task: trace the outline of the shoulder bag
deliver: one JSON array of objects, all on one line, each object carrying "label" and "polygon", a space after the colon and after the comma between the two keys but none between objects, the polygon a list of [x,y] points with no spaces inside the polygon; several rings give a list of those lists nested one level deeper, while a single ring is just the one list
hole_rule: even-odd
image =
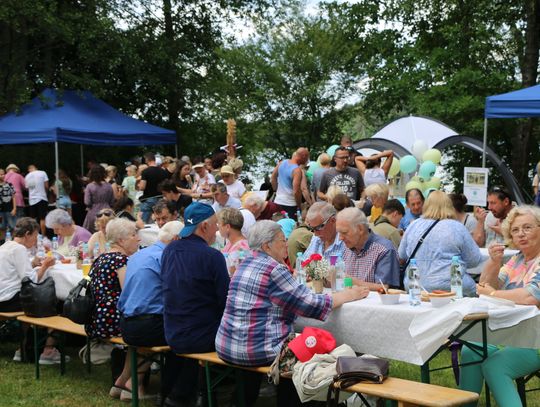
[{"label": "shoulder bag", "polygon": [[54,280],[50,277],[45,278],[41,283],[34,283],[30,278],[24,277],[21,283],[20,299],[23,311],[27,315],[31,317],[47,317],[57,315],[57,307],[56,309],[57,300]]},{"label": "shoulder bag", "polygon": [[[363,357],[338,357],[336,364],[336,370],[337,374],[334,378],[333,382],[329,387],[327,397],[327,407],[337,406],[339,401],[339,396],[340,390],[345,389],[357,383],[365,381],[372,383],[381,384],[388,375],[389,363],[387,360],[374,357],[361,356]],[[360,393],[359,396],[365,404],[370,406]]]},{"label": "shoulder bag", "polygon": [[[92,313],[95,305],[94,297],[92,293],[90,281],[85,278],[83,278],[69,293],[64,303],[63,310],[63,316],[78,324],[87,324],[91,322]],[[81,293],[84,288],[85,292],[84,295]]]}]

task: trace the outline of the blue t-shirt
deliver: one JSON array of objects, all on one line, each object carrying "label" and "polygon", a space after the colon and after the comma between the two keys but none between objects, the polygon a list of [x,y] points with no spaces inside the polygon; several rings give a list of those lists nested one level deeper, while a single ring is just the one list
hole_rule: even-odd
[{"label": "blue t-shirt", "polygon": [[214,341],[226,303],[229,281],[229,277],[224,257],[219,251],[210,247],[200,236],[192,235],[186,238],[171,242],[164,250],[162,258],[162,274],[165,335],[167,342],[176,353],[209,352],[215,349]]},{"label": "blue t-shirt", "polygon": [[148,314],[163,314],[163,308],[161,274],[161,259],[163,251],[166,246],[163,242],[159,241],[154,244],[135,253],[128,260],[125,280],[118,304],[118,309],[123,313],[124,317],[130,317]]},{"label": "blue t-shirt", "polygon": [[399,225],[399,229],[404,230],[406,230],[408,226],[409,226],[411,222],[419,218],[420,218],[421,214],[416,215],[411,212],[410,209],[407,208],[404,215],[401,220]]}]

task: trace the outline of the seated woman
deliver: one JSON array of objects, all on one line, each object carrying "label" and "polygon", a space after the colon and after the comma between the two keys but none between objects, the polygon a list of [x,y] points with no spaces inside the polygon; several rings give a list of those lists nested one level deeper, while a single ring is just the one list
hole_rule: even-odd
[{"label": "seated woman", "polygon": [[[118,309],[121,313],[120,326],[122,333],[123,340],[130,345],[150,347],[166,345],[163,323],[163,307],[161,273],[161,257],[164,249],[171,242],[177,239],[180,232],[183,227],[182,223],[178,221],[167,222],[158,232],[158,242],[134,254],[128,259],[126,276],[120,297],[118,301]],[[118,377],[110,391],[111,396],[118,397],[122,400],[131,400],[131,386],[129,357],[126,361],[122,374]],[[139,398],[145,398],[145,390],[141,377],[150,365],[149,363],[143,366],[139,366],[137,370],[141,375],[139,382]]]},{"label": "seated woman", "polygon": [[[473,296],[476,292],[474,279],[466,271],[468,267],[475,267],[481,262],[482,258],[481,252],[464,225],[456,220],[456,214],[450,199],[443,191],[433,191],[427,198],[423,207],[422,217],[410,224],[402,238],[398,252],[400,261],[404,262],[410,257],[428,228],[435,224],[418,248],[414,256],[417,261],[421,285],[429,291],[436,290],[443,290],[450,291],[450,266],[453,256],[460,256],[462,268],[463,296]],[[408,282],[407,275],[403,285],[407,288]]]},{"label": "seated woman", "polygon": [[70,256],[73,251],[73,249],[78,247],[79,243],[88,241],[92,234],[84,228],[75,224],[70,214],[66,211],[62,209],[55,209],[47,214],[45,221],[47,227],[53,229],[54,233],[58,236],[58,245],[59,243],[58,252],[64,256]]},{"label": "seated woman", "polygon": [[455,194],[450,194],[450,198],[456,211],[456,219],[463,224],[472,235],[476,227],[477,223],[476,219],[472,213],[466,213],[465,210],[467,203],[467,199],[464,194],[460,194],[454,193]]},{"label": "seated woman", "polygon": [[218,223],[218,228],[221,235],[227,242],[221,252],[228,255],[227,260],[229,271],[229,275],[231,275],[235,272],[238,262],[240,254],[243,251],[246,256],[249,253],[250,249],[247,241],[241,231],[244,221],[242,214],[238,209],[228,207],[221,210],[217,213]]},{"label": "seated woman", "polygon": [[365,196],[368,198],[372,205],[369,220],[370,223],[375,223],[378,218],[382,215],[383,208],[388,200],[389,192],[389,187],[385,184],[380,184],[376,183],[368,186],[364,191]]},{"label": "seated woman", "polygon": [[[507,299],[519,304],[540,306],[540,208],[532,206],[519,206],[511,210],[502,225],[502,232],[506,243],[520,252],[503,265],[504,244],[494,243],[489,246],[488,251],[490,256],[481,275],[477,293]],[[484,378],[499,406],[522,406],[521,401],[513,380],[527,375],[540,369],[540,355],[537,349],[503,347],[488,345],[489,357],[481,363],[463,367],[461,371],[460,388],[480,393]],[[481,357],[467,347],[462,348],[462,363],[477,362],[481,361]],[[477,405],[473,402],[470,406]]]},{"label": "seated woman", "polygon": [[91,255],[93,255],[95,251],[96,245],[99,247],[97,251],[99,255],[104,254],[107,250],[106,227],[109,222],[115,218],[115,215],[112,209],[106,208],[99,211],[96,215],[95,227],[97,231],[93,234],[88,241],[88,249]]},{"label": "seated woman", "polygon": [[[27,217],[23,217],[18,220],[13,231],[13,240],[5,243],[0,247],[0,312],[11,312],[22,311],[22,306],[20,300],[21,281],[24,277],[28,277],[35,282],[40,282],[48,268],[54,265],[55,261],[54,257],[46,257],[42,259],[35,258],[31,263],[27,250],[35,246],[37,242],[37,238],[40,227],[34,219]],[[43,353],[40,358],[40,364],[45,364],[47,361],[51,363],[59,363],[60,359],[59,353],[53,346],[53,342],[52,338],[48,338]],[[14,358],[15,361],[21,361],[20,351],[16,351]]]},{"label": "seated woman", "polygon": [[[248,238],[249,246],[254,252],[240,264],[231,280],[225,309],[215,341],[216,350],[220,358],[230,363],[245,366],[269,366],[279,353],[284,342],[290,334],[294,332],[293,325],[297,315],[324,320],[332,310],[346,302],[353,301],[366,297],[369,291],[364,287],[359,287],[332,294],[315,294],[307,287],[301,284],[293,277],[284,263],[287,256],[287,243],[280,226],[273,221],[264,220],[257,222],[252,228]],[[280,381],[277,393],[277,406],[301,405],[291,380]],[[261,378],[260,374],[246,375],[246,405],[253,405],[257,397]]]}]

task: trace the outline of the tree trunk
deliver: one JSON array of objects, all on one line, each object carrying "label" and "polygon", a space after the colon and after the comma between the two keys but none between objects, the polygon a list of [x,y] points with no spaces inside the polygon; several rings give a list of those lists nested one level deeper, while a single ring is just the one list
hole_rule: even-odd
[{"label": "tree trunk", "polygon": [[[526,21],[525,34],[525,48],[521,67],[522,81],[522,87],[525,88],[535,85],[537,81],[538,60],[539,56],[540,36],[540,0],[526,0],[524,7]],[[513,147],[511,155],[512,159],[512,168],[514,175],[520,184],[527,185],[526,179],[529,167],[528,147],[533,130],[533,118],[525,120],[517,129],[516,133],[512,139],[512,143]]]}]

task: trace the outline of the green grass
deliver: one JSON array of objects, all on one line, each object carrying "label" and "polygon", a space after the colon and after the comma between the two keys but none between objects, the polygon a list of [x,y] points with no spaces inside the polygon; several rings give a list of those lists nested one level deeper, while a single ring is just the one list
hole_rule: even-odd
[{"label": "green grass", "polygon": [[[100,407],[130,405],[110,398],[108,394],[111,384],[110,365],[92,366],[92,373],[88,374],[84,366],[77,356],[78,348],[68,348],[67,352],[73,358],[67,365],[67,370],[64,376],[59,375],[59,366],[41,366],[41,380],[34,380],[34,365],[29,363],[16,363],[11,360],[18,343],[6,342],[2,340],[0,344],[0,407],[11,407],[15,406],[40,407],[54,406],[79,407],[93,406]],[[391,376],[420,381],[420,370],[418,366],[400,362],[391,362]],[[431,383],[449,387],[456,387],[451,370],[444,370],[431,373]],[[450,356],[448,352],[444,352],[432,362],[431,367],[445,366],[450,364]],[[540,407],[540,391],[529,393],[527,399],[528,407]],[[265,407],[275,405],[270,399],[259,398],[258,407]],[[154,406],[153,402],[140,402],[140,406]],[[532,387],[539,388],[540,384],[538,380],[531,382]],[[485,405],[483,394],[479,405]]]}]

